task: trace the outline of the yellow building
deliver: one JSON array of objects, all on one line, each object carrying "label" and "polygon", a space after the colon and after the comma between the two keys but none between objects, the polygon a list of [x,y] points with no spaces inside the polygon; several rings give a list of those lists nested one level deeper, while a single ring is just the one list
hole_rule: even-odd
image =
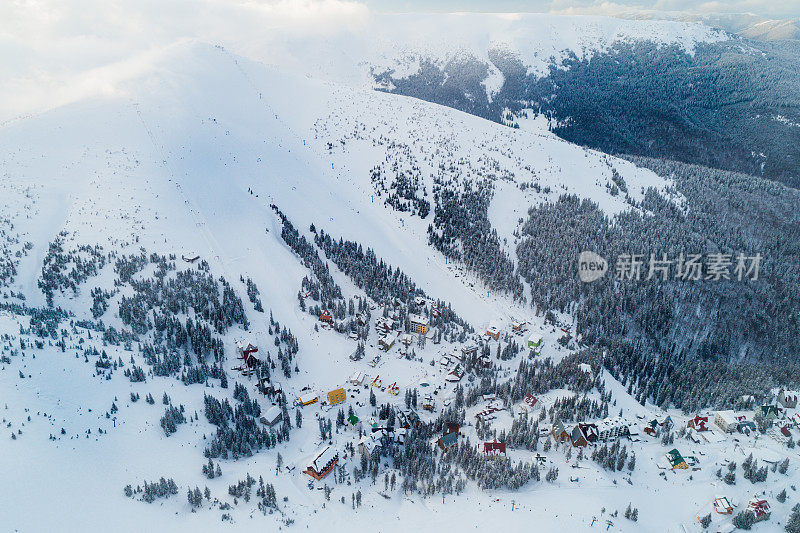
[{"label": "yellow building", "polygon": [[317,402],[318,398],[316,394],[307,394],[305,395],[300,397],[299,402],[302,406],[307,406]]},{"label": "yellow building", "polygon": [[430,319],[426,317],[419,315],[409,315],[410,327],[411,332],[421,334],[425,334],[429,331],[430,327]]},{"label": "yellow building", "polygon": [[346,401],[346,393],[344,388],[339,388],[328,392],[327,396],[329,405],[336,405],[342,403]]}]

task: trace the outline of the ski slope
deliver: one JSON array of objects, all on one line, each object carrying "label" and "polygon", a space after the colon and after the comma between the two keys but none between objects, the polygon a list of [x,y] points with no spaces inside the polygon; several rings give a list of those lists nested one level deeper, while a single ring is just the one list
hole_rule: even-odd
[{"label": "ski slope", "polygon": [[[607,192],[612,166],[625,178],[633,200],[639,200],[648,186],[665,192],[670,182],[632,164],[564,142],[543,129],[515,130],[447,108],[412,99],[283,74],[210,45],[189,42],[165,49],[159,65],[144,77],[126,82],[119,97],[89,99],[0,129],[4,172],[11,183],[34,186],[43,199],[55,195],[61,205],[29,225],[38,251],[61,229],[70,230],[81,243],[125,243],[152,249],[195,250],[227,273],[244,272],[252,276],[286,255],[275,240],[276,219],[268,206],[274,202],[301,229],[315,223],[332,235],[358,241],[410,275],[428,294],[445,296],[471,322],[481,324],[511,311],[496,307],[453,277],[443,258],[426,244],[428,221],[395,212],[376,198],[369,181],[369,169],[397,152],[396,143],[409,155],[398,164],[421,167],[424,186],[431,191],[433,171],[440,165],[453,165],[465,180],[475,171],[494,174],[497,193],[490,207],[490,219],[501,236],[513,242],[512,233],[530,206],[569,193],[593,199],[611,215],[631,207],[620,197]],[[265,276],[264,284],[271,284],[270,294],[293,298],[297,284],[281,276],[292,269],[275,268],[275,275]],[[37,268],[25,268],[18,288],[32,290]],[[518,184],[535,181],[551,192],[519,191]]]}]

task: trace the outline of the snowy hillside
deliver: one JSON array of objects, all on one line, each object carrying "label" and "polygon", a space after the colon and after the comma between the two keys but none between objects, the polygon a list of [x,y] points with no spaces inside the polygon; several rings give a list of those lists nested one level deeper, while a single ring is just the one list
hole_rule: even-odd
[{"label": "snowy hillside", "polygon": [[[265,227],[274,231],[270,203],[278,205],[300,228],[316,222],[332,234],[367,244],[393,265],[399,266],[433,295],[438,291],[449,296],[458,310],[475,323],[488,322],[498,311],[481,309],[479,295],[465,289],[426,244],[427,221],[384,205],[387,192],[371,181],[370,170],[383,164],[390,180],[403,172],[420,174],[416,193],[432,202],[433,176],[444,166],[460,185],[486,176],[498,189],[489,214],[501,237],[509,240],[530,206],[569,193],[596,200],[610,215],[629,208],[623,197],[610,195],[612,169],[617,169],[628,184],[632,201],[640,199],[647,186],[662,190],[669,184],[648,170],[561,141],[541,127],[514,130],[452,110],[406,98],[283,75],[209,45],[193,44],[169,48],[155,71],[122,87],[120,98],[100,98],[72,105],[6,127],[2,132],[4,171],[12,185],[35,187],[43,197],[70,199],[47,210],[47,221],[30,221],[31,232],[38,232],[37,250],[62,228],[76,233],[81,244],[132,242],[149,249],[153,246],[195,250],[222,269],[254,272],[273,252],[261,249]],[[21,269],[30,279],[18,279],[17,288],[34,293],[36,267]],[[294,285],[275,278],[276,291],[287,296],[295,293]]]},{"label": "snowy hillside", "polygon": [[502,76],[492,65],[490,58],[493,50],[510,52],[518,56],[533,74],[544,75],[553,61],[558,62],[572,54],[588,59],[595,53],[603,52],[616,43],[646,40],[665,45],[677,45],[690,53],[699,42],[712,42],[729,38],[725,33],[698,23],[658,21],[633,21],[607,17],[536,14],[480,13],[412,14],[373,14],[354,31],[312,40],[314,47],[293,47],[280,41],[280,35],[273,37],[272,46],[281,51],[280,55],[266,51],[265,61],[322,78],[348,84],[372,86],[371,73],[392,69],[397,77],[406,77],[417,72],[421,61],[429,61],[441,66],[451,61],[473,59],[487,63],[490,67],[487,84],[502,84]]},{"label": "snowy hillside", "polygon": [[[712,512],[714,498],[723,494],[742,511],[756,492],[772,506],[772,520],[753,527],[765,532],[786,523],[797,497],[780,493],[798,482],[793,406],[761,433],[685,432],[692,414],[634,395],[634,380],[615,380],[600,354],[583,349],[573,314],[535,309],[515,268],[527,210],[569,195],[593,201],[607,216],[634,213],[648,217],[646,192],[658,192],[678,214],[689,208],[673,181],[630,162],[560,140],[539,117],[512,128],[436,104],[378,91],[360,81],[366,67],[401,65],[403,28],[431,35],[428,21],[411,17],[398,26],[379,21],[381,46],[350,43],[375,55],[352,63],[351,49],[331,41],[332,54],[319,53],[318,75],[263,65],[207,43],[178,43],[153,54],[151,65],[100,95],[6,124],[0,130],[0,406],[5,433],[0,436],[0,523],[18,531],[143,530],[308,529],[402,531],[464,527],[520,529],[534,522],[543,530],[699,531],[698,519],[709,514],[717,527],[733,518]],[[469,15],[450,15],[463,40],[440,34],[451,49],[486,54],[490,43],[519,49],[533,70],[567,49],[585,54],[614,41],[645,36],[691,48],[698,41],[723,38],[704,26],[597,19],[492,16],[488,33],[473,32],[483,21]],[[632,435],[581,448],[551,437],[560,419],[572,430],[578,422],[622,424]],[[693,464],[686,470],[670,466],[664,454],[675,447]],[[443,46],[409,32],[403,41],[442,53]],[[336,453],[339,463],[315,480],[316,462]],[[485,458],[483,443],[503,442],[503,458]],[[457,224],[471,224],[473,239],[448,234]],[[757,405],[744,403],[736,412],[753,420]],[[347,403],[336,404],[328,392],[342,387]],[[441,436],[458,444],[443,453],[436,444]],[[245,354],[249,341],[258,347],[256,363]],[[460,423],[449,437],[446,422]],[[736,471],[734,485],[722,477]]]}]

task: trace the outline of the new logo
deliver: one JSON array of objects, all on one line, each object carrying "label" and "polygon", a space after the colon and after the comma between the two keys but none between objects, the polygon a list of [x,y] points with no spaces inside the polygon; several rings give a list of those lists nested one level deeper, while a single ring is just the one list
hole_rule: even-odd
[{"label": "new logo", "polygon": [[578,262],[578,271],[580,280],[587,283],[592,282],[603,277],[608,270],[608,262],[600,255],[590,251],[584,251],[579,255]]}]

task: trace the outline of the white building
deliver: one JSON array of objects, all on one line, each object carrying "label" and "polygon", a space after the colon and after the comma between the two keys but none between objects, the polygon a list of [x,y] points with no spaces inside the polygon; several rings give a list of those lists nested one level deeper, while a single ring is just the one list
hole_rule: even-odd
[{"label": "white building", "polygon": [[262,423],[271,427],[279,423],[282,419],[282,410],[279,406],[275,405],[270,408],[261,419]]},{"label": "white building", "polygon": [[732,410],[727,410],[723,411],[719,411],[715,413],[714,424],[727,433],[734,432],[738,427],[738,420]]}]

